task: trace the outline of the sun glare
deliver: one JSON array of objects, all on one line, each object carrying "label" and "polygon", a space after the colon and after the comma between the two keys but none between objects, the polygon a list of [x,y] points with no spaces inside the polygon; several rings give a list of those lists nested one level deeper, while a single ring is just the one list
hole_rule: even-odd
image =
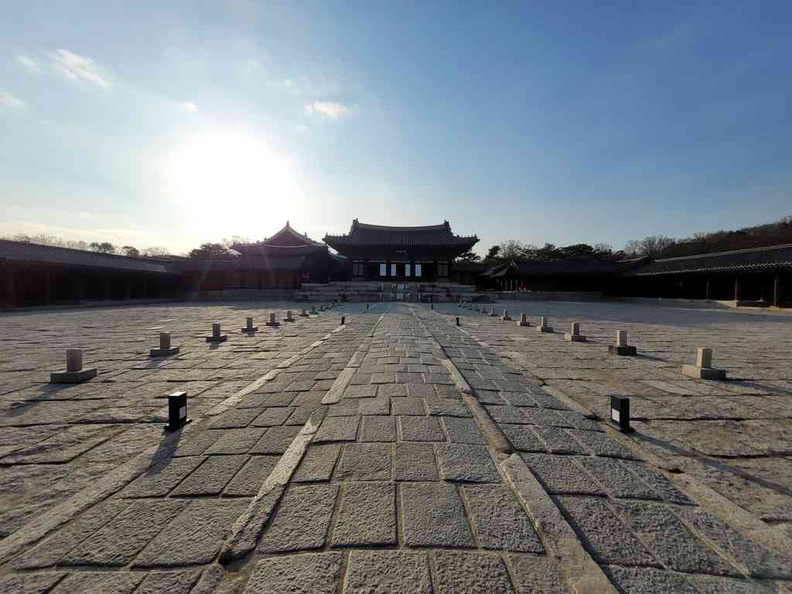
[{"label": "sun glare", "polygon": [[196,232],[205,233],[216,232],[227,235],[248,235],[253,239],[265,236],[288,218],[298,218],[301,200],[297,177],[291,163],[279,155],[262,139],[235,130],[214,130],[190,138],[174,151],[166,167],[167,190],[172,199],[184,208]]}]

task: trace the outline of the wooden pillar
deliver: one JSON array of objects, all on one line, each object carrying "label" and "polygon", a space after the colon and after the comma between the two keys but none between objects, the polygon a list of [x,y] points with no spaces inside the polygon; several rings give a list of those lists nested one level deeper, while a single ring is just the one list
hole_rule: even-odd
[{"label": "wooden pillar", "polygon": [[52,280],[52,274],[50,270],[45,270],[44,274],[45,278],[44,280],[45,304],[50,304],[53,300],[53,296],[54,290]]},{"label": "wooden pillar", "polygon": [[6,268],[6,299],[10,307],[15,307],[17,303],[16,296],[16,287],[15,282],[14,269],[11,265]]},{"label": "wooden pillar", "polygon": [[781,291],[780,274],[776,273],[773,278],[773,301],[772,303],[774,307],[780,307]]},{"label": "wooden pillar", "polygon": [[124,295],[124,299],[129,300],[131,297],[131,284],[128,277],[124,277],[123,279]]},{"label": "wooden pillar", "polygon": [[711,300],[711,280],[708,276],[705,281],[705,299],[707,300]]},{"label": "wooden pillar", "polygon": [[108,277],[104,277],[103,281],[104,287],[104,300],[107,301],[110,299],[110,280]]},{"label": "wooden pillar", "polygon": [[740,299],[740,280],[738,276],[735,277],[734,286],[734,297],[735,303],[739,301]]}]

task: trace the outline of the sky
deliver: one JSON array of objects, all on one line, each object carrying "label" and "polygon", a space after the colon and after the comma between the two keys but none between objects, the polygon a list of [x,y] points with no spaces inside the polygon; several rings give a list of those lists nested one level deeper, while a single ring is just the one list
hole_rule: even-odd
[{"label": "sky", "polygon": [[661,2],[558,0],[510,2],[312,1],[193,0],[120,2],[9,0],[4,5],[0,30],[0,235],[37,234],[185,252],[201,243],[236,236],[257,240],[273,235],[286,222],[313,238],[347,232],[354,218],[373,224],[428,225],[449,221],[455,234],[479,236],[478,252],[509,238],[532,244],[606,243],[620,249],[627,240],[657,234],[681,238],[697,232],[761,224],[792,214],[792,37],[790,0]]}]

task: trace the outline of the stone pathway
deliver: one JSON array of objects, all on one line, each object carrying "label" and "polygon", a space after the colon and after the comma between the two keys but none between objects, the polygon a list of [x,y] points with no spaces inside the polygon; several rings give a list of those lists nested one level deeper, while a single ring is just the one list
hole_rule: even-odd
[{"label": "stone pathway", "polygon": [[[91,409],[45,423],[9,424],[17,407],[36,420],[27,394],[40,395],[44,387],[23,385],[2,395],[6,428],[49,427],[50,440],[81,426],[79,414],[116,414],[101,395],[102,380],[115,377],[139,415],[126,424],[99,416],[91,423],[109,432],[105,440],[89,445],[78,439],[73,459],[62,453],[72,446],[57,440],[52,447],[9,449],[0,460],[1,471],[25,472],[38,466],[42,476],[57,465],[69,475],[87,466],[89,479],[20,522],[0,544],[0,592],[264,593],[271,592],[773,592],[790,585],[792,565],[788,557],[750,540],[680,488],[675,479],[650,467],[630,443],[552,396],[539,378],[525,372],[470,330],[421,305],[379,305],[369,310],[353,304],[250,337],[235,336],[215,350],[202,343],[208,315],[221,316],[230,334],[246,314],[226,308],[185,308],[180,324],[191,329],[179,356],[152,369],[141,355],[144,345],[129,349],[110,373],[84,385],[64,390],[65,416],[80,393],[93,394]],[[188,404],[193,423],[166,438],[160,433],[162,406],[150,400],[176,382],[216,382],[223,394],[200,405],[198,393]],[[101,468],[81,464],[81,459],[105,447],[119,452]],[[4,349],[4,374],[18,381],[26,374]],[[121,453],[123,430],[148,428]],[[61,455],[60,461],[31,459],[36,449]],[[68,337],[58,335],[60,350]]]}]

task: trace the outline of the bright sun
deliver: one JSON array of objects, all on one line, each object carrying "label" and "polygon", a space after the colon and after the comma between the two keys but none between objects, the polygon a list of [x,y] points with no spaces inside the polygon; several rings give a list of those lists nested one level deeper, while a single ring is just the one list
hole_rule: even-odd
[{"label": "bright sun", "polygon": [[174,151],[166,166],[167,190],[172,198],[186,208],[196,232],[201,233],[250,236],[252,240],[269,235],[289,218],[300,218],[301,193],[293,165],[275,152],[264,140],[239,131],[219,129],[194,136]]}]

